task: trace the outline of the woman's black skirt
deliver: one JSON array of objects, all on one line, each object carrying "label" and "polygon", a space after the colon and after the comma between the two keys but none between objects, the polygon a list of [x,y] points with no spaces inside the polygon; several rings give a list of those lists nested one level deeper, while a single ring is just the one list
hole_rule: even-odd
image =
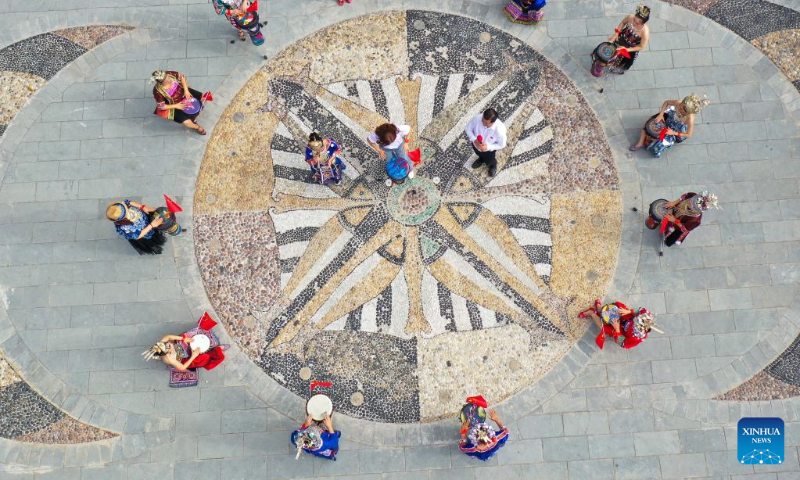
[{"label": "woman's black skirt", "polygon": [[135,250],[141,255],[157,255],[162,253],[164,244],[166,243],[166,239],[162,232],[156,231],[150,239],[128,240]]},{"label": "woman's black skirt", "polygon": [[[202,110],[194,114],[190,115],[179,109],[174,109],[174,113],[173,120],[178,123],[182,123],[187,120],[194,121]],[[190,87],[189,90],[191,94],[197,101],[201,101],[202,97],[202,93]]]}]

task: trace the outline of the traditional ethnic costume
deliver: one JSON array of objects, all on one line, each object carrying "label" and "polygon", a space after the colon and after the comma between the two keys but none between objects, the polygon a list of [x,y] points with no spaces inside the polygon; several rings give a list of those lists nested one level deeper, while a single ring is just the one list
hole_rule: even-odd
[{"label": "traditional ethnic costume", "polygon": [[257,12],[258,8],[258,0],[250,2],[243,15],[233,15],[230,10],[242,10],[243,0],[212,0],[215,10],[218,15],[225,15],[233,27],[239,31],[246,31],[254,45],[258,46],[264,43],[264,38],[261,32],[261,26]]},{"label": "traditional ethnic costume", "polygon": [[541,10],[546,4],[546,0],[512,0],[504,9],[504,11],[511,22],[526,25],[535,25],[542,19],[544,14]]},{"label": "traditional ethnic costume", "polygon": [[[202,352],[191,362],[185,372],[168,365],[170,373],[169,387],[176,388],[195,386],[199,383],[199,375],[198,368],[203,368],[210,371],[225,360],[224,350],[228,349],[229,345],[221,344],[217,336],[211,330],[218,324],[206,312],[197,322],[196,327],[182,334],[180,341],[171,342],[176,352],[176,359],[180,362],[192,356],[192,348],[198,349]],[[146,360],[163,357],[168,352],[167,345],[163,342],[159,342],[150,349],[142,353]]]},{"label": "traditional ethnic costume", "polygon": [[680,245],[689,233],[689,232],[698,227],[701,223],[703,212],[711,207],[718,208],[717,198],[714,194],[710,194],[706,191],[702,191],[699,195],[693,192],[689,192],[681,196],[681,201],[672,209],[672,215],[676,218],[677,223],[668,222],[663,232],[665,239],[665,244],[669,247],[675,244]]},{"label": "traditional ethnic costume", "polygon": [[[611,73],[621,74],[630,69],[638,55],[639,51],[629,52],[628,49],[640,46],[643,40],[640,34],[634,26],[632,20],[623,25],[621,30],[614,30],[618,35],[615,44],[625,51],[619,51],[609,65]],[[649,20],[650,12],[650,8],[644,5],[638,5],[634,15],[646,22]]]},{"label": "traditional ethnic costume", "polygon": [[[666,135],[666,127],[682,134],[688,133],[688,122],[677,113],[675,106],[669,106],[664,113],[664,129],[658,139],[654,139],[646,148],[652,152],[656,158],[660,157],[662,153],[676,144],[681,143],[686,139],[680,135]],[[685,109],[688,115],[692,115],[700,112],[704,106],[708,105],[710,102],[707,98],[700,99],[695,93],[684,98],[682,102]],[[658,114],[649,118],[655,118]]]},{"label": "traditional ethnic costume", "polygon": [[[182,123],[187,120],[194,121],[200,113],[201,109],[194,113],[187,113],[186,111],[178,109],[165,109],[165,105],[171,105],[183,102],[186,103],[189,99],[184,96],[184,91],[180,81],[181,74],[176,71],[156,71],[151,80],[156,83],[153,89],[153,95],[157,105],[154,114],[166,119],[170,119],[178,123]],[[211,96],[210,92],[202,93],[190,87],[189,91],[191,95],[199,104],[201,108],[205,101],[211,100]],[[163,80],[167,78],[171,79],[171,84],[169,88],[165,88]],[[163,79],[159,77],[163,75]]]},{"label": "traditional ethnic costume", "polygon": [[[634,348],[647,338],[649,332],[656,326],[651,314],[645,307],[634,311],[621,302],[616,302],[599,307],[599,301],[597,301],[598,307],[594,310],[602,318],[602,328],[596,339],[596,344],[603,350],[606,335],[611,336],[617,345],[627,349]],[[620,321],[620,333],[616,331],[612,324],[615,319]],[[622,315],[620,309],[630,310],[630,313]],[[581,312],[583,316],[587,312]]]},{"label": "traditional ethnic costume", "polygon": [[150,216],[140,208],[131,205],[130,200],[127,199],[122,202],[118,202],[110,205],[107,211],[107,215],[110,220],[114,221],[115,228],[118,234],[127,240],[140,255],[147,254],[161,254],[166,240],[162,232],[156,229],[152,229],[140,239],[138,238],[142,232],[151,222]]},{"label": "traditional ethnic costume", "polygon": [[341,433],[340,431],[335,431],[331,433],[317,423],[313,422],[308,425],[304,424],[297,430],[292,433],[290,439],[291,443],[297,448],[297,459],[302,451],[303,452],[319,457],[335,461],[335,456],[338,452]]},{"label": "traditional ethnic costume", "polygon": [[[468,423],[466,438],[462,440],[459,446],[460,450],[465,454],[479,459],[483,461],[489,460],[505,443],[508,439],[509,435],[508,427],[505,427],[498,432],[492,427],[485,422],[487,416],[485,409],[488,405],[481,395],[467,398],[467,403],[462,409],[459,418],[462,424]],[[478,449],[479,444],[485,445],[489,448]]]},{"label": "traditional ethnic costume", "polygon": [[[312,171],[314,180],[326,186],[331,181],[337,184],[341,183],[343,170],[347,168],[338,156],[342,149],[338,145],[332,138],[328,138],[321,142],[307,145],[305,152],[305,158]],[[327,142],[327,148],[324,148],[320,151],[315,152],[314,148],[318,149],[324,147]],[[329,167],[328,162],[330,158],[335,158]]]}]

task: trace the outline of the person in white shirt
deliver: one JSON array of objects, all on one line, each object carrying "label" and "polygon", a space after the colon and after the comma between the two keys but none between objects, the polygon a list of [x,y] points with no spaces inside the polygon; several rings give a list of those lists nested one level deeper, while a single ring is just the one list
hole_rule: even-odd
[{"label": "person in white shirt", "polygon": [[470,166],[475,170],[485,163],[488,167],[488,174],[491,178],[496,174],[497,168],[496,151],[506,147],[507,141],[507,133],[506,126],[499,120],[496,110],[490,108],[475,117],[466,125],[465,132],[472,144],[473,151],[478,155],[478,159]]},{"label": "person in white shirt", "polygon": [[[376,150],[381,160],[387,160],[391,162],[394,158],[399,158],[404,160],[407,165],[405,169],[408,178],[413,178],[414,174],[411,160],[408,155],[409,146],[408,145],[411,128],[409,125],[401,125],[397,126],[390,123],[386,123],[377,127],[375,131],[368,136],[368,142],[374,150]],[[392,180],[396,183],[402,183],[402,179],[391,178],[386,182],[388,186],[392,186]]]}]

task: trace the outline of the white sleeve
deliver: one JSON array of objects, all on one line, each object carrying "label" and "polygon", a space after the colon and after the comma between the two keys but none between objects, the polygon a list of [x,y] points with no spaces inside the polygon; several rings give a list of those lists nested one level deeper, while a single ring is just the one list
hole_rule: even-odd
[{"label": "white sleeve", "polygon": [[377,134],[373,132],[368,135],[368,141],[374,144],[378,144],[378,139],[379,141]]},{"label": "white sleeve", "polygon": [[465,129],[465,132],[471,142],[475,142],[477,138],[477,133],[475,132],[475,128],[476,118],[478,117],[474,117],[467,125]]},{"label": "white sleeve", "polygon": [[399,136],[405,137],[406,136],[410,133],[411,129],[412,128],[408,125],[399,125],[398,128],[399,132]]}]

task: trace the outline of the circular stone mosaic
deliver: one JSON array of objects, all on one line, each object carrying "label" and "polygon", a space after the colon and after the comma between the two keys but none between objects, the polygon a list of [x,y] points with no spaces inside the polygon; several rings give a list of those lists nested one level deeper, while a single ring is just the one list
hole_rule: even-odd
[{"label": "circular stone mosaic", "polygon": [[[578,90],[556,66],[512,36],[474,20],[440,13],[405,11],[359,17],[320,31],[284,50],[250,79],[223,115],[208,146],[197,183],[194,210],[196,254],[208,295],[220,319],[251,358],[279,383],[300,396],[308,396],[310,380],[330,381],[328,392],[340,412],[367,419],[390,422],[428,421],[456,414],[466,396],[481,394],[494,404],[533,383],[557,363],[588,326],[576,314],[605,291],[615,268],[621,230],[621,201],[613,158],[595,115]],[[386,121],[412,126],[411,148],[421,148],[423,160],[413,180],[387,188],[383,164],[366,142],[367,134]],[[498,153],[498,175],[489,179],[485,168],[471,170],[475,156],[463,131],[467,122],[487,107],[495,107],[508,128],[508,146]],[[311,130],[333,138],[344,148],[345,177],[339,186],[315,184],[304,160],[305,139]]]}]

